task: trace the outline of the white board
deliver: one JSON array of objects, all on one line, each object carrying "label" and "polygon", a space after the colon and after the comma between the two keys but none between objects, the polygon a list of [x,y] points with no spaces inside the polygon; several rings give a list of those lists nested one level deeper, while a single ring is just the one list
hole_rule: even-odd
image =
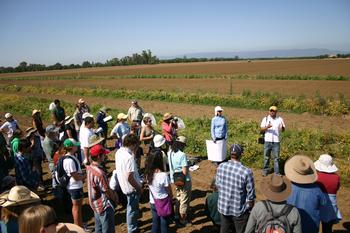
[{"label": "white board", "polygon": [[206,143],[208,160],[216,162],[221,162],[225,160],[226,158],[226,152],[227,148],[226,145],[226,140],[220,140],[215,143],[211,140],[206,140]]},{"label": "white board", "polygon": [[178,121],[177,120],[178,129],[184,129],[185,128],[185,124],[183,120],[181,118],[177,117]]}]

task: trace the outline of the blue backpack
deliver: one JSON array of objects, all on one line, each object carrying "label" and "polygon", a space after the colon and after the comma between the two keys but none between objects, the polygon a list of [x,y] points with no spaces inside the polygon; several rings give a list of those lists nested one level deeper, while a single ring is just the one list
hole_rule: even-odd
[{"label": "blue backpack", "polygon": [[72,159],[75,165],[75,170],[78,171],[78,167],[79,167],[78,163],[72,156],[68,155],[69,156],[64,156],[59,159],[55,169],[55,175],[54,177],[58,185],[63,188],[66,188],[68,184],[71,177],[72,176],[68,176],[68,175],[64,169],[63,165],[63,161],[67,158]]}]

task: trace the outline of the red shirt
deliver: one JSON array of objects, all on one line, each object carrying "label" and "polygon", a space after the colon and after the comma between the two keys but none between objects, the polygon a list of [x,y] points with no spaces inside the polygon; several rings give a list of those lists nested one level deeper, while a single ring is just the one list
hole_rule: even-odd
[{"label": "red shirt", "polygon": [[318,184],[324,193],[331,194],[336,194],[340,186],[340,179],[339,175],[335,173],[331,173],[317,172],[318,176],[318,179],[316,183]]}]

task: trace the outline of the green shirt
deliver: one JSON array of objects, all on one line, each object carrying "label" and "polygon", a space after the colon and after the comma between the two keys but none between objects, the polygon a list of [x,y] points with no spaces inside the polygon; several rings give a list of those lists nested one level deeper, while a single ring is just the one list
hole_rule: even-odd
[{"label": "green shirt", "polygon": [[18,138],[14,138],[11,142],[11,148],[14,156],[18,151],[20,139]]}]

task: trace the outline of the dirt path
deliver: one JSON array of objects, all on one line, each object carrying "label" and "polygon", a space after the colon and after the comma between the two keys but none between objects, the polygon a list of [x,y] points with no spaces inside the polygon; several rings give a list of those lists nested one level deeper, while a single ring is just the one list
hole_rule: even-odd
[{"label": "dirt path", "polygon": [[[280,114],[284,119],[288,128],[305,129],[311,129],[309,128],[318,129],[328,132],[348,132],[350,128],[350,116],[342,117],[335,117],[312,115],[307,113],[303,114],[285,113],[281,112]],[[146,101],[140,100],[139,104],[143,107],[146,112],[161,113],[169,112],[176,113],[176,115],[186,117],[193,118],[206,117],[210,118],[213,116],[214,106],[208,106],[188,104],[172,103],[156,101]],[[224,107],[224,115],[229,119],[238,119],[244,121],[253,121],[260,122],[263,117],[267,112],[256,110],[245,109]],[[102,104],[109,107],[127,110],[130,106],[131,96],[130,100],[96,97],[84,97],[88,104],[93,105],[98,104]],[[72,104],[76,103],[80,96],[63,95],[53,95],[22,93],[2,92],[2,94],[10,95],[29,96],[33,96],[41,98],[52,99],[58,98]]]}]

